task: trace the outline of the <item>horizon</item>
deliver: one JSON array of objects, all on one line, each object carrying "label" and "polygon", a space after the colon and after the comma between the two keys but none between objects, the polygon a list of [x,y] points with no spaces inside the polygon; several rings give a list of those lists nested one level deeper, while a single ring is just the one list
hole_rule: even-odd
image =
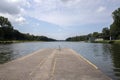
[{"label": "horizon", "polygon": [[0,7],[0,16],[3,16],[9,19],[15,29],[19,30],[20,32],[33,34],[36,35],[42,36],[42,35],[59,40],[64,40],[69,37],[75,36],[86,35],[90,33],[97,32],[101,32],[104,27],[109,27],[112,23],[113,21],[112,16],[112,12],[120,7],[120,5],[119,7],[120,1],[116,0],[105,0],[107,1],[101,0],[89,0],[91,1],[85,0],[1,0]]}]

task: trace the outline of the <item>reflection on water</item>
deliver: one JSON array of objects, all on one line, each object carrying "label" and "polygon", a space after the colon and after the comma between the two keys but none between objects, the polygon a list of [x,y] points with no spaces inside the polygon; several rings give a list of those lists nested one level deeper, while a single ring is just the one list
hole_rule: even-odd
[{"label": "reflection on water", "polygon": [[13,57],[12,52],[3,52],[1,53],[0,54],[0,64],[7,62],[11,60],[12,60],[12,55]]},{"label": "reflection on water", "polygon": [[0,44],[0,64],[7,62],[22,56],[26,55],[35,51],[39,49],[46,48],[59,48],[59,46],[62,48],[71,48],[75,50],[77,52],[96,65],[106,74],[112,78],[114,79],[112,80],[120,80],[120,45],[101,44],[99,43],[92,43],[76,42],[28,42],[26,43],[20,43],[8,44],[4,45]]},{"label": "reflection on water", "polygon": [[119,80],[120,80],[120,45],[115,44],[117,45],[112,45],[111,49],[113,49],[111,51],[112,55],[111,53],[112,57],[112,60],[114,64],[113,63],[114,69],[113,68],[114,71],[115,77],[116,75]]},{"label": "reflection on water", "polygon": [[13,60],[13,56],[15,55],[13,55],[13,51],[9,50],[12,48],[6,45],[0,45],[0,64],[2,64],[9,61]]}]

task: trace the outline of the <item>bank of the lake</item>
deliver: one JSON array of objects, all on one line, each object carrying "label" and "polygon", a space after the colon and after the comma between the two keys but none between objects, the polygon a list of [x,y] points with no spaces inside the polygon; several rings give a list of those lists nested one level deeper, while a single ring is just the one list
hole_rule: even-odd
[{"label": "bank of the lake", "polygon": [[[22,40],[13,40],[11,41],[0,41],[0,44],[8,44],[13,43],[17,43],[30,42],[49,42],[49,41],[34,41]],[[53,41],[50,41],[50,43],[51,42]]]},{"label": "bank of the lake", "polygon": [[104,40],[102,41],[94,41],[94,43],[105,43],[116,44],[120,44],[120,40]]},{"label": "bank of the lake", "polygon": [[23,41],[18,41],[14,40],[16,41],[0,41],[0,44],[5,44],[14,43],[25,42]]}]

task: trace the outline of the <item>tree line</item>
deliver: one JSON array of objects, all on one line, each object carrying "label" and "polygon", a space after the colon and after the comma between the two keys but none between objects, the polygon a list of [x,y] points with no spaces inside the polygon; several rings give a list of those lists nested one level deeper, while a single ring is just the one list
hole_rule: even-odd
[{"label": "tree line", "polygon": [[11,23],[8,19],[9,18],[6,18],[2,16],[0,16],[0,41],[14,40],[25,40],[34,41],[32,40],[39,41],[55,41],[55,39],[49,38],[45,36],[38,36],[30,35],[28,32],[27,34],[19,32],[18,30],[14,29]]},{"label": "tree line", "polygon": [[119,40],[120,38],[120,8],[119,8],[113,12],[112,15],[113,19],[113,23],[109,26],[111,27],[105,27],[103,28],[101,33],[95,32],[91,33],[87,35],[79,36],[70,37],[65,40],[68,41],[82,41],[89,40],[91,38],[98,39],[96,38],[101,38],[105,40]]}]

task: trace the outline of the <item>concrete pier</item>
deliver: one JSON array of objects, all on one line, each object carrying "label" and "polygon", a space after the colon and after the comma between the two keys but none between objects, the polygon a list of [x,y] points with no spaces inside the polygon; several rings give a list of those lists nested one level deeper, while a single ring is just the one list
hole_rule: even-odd
[{"label": "concrete pier", "polygon": [[12,61],[4,64],[2,65],[0,65],[0,80],[113,80],[111,79],[99,70],[100,69],[89,61],[84,58],[80,55],[78,54],[74,51],[71,49],[65,48],[63,49],[43,49],[35,52],[23,57]]}]

